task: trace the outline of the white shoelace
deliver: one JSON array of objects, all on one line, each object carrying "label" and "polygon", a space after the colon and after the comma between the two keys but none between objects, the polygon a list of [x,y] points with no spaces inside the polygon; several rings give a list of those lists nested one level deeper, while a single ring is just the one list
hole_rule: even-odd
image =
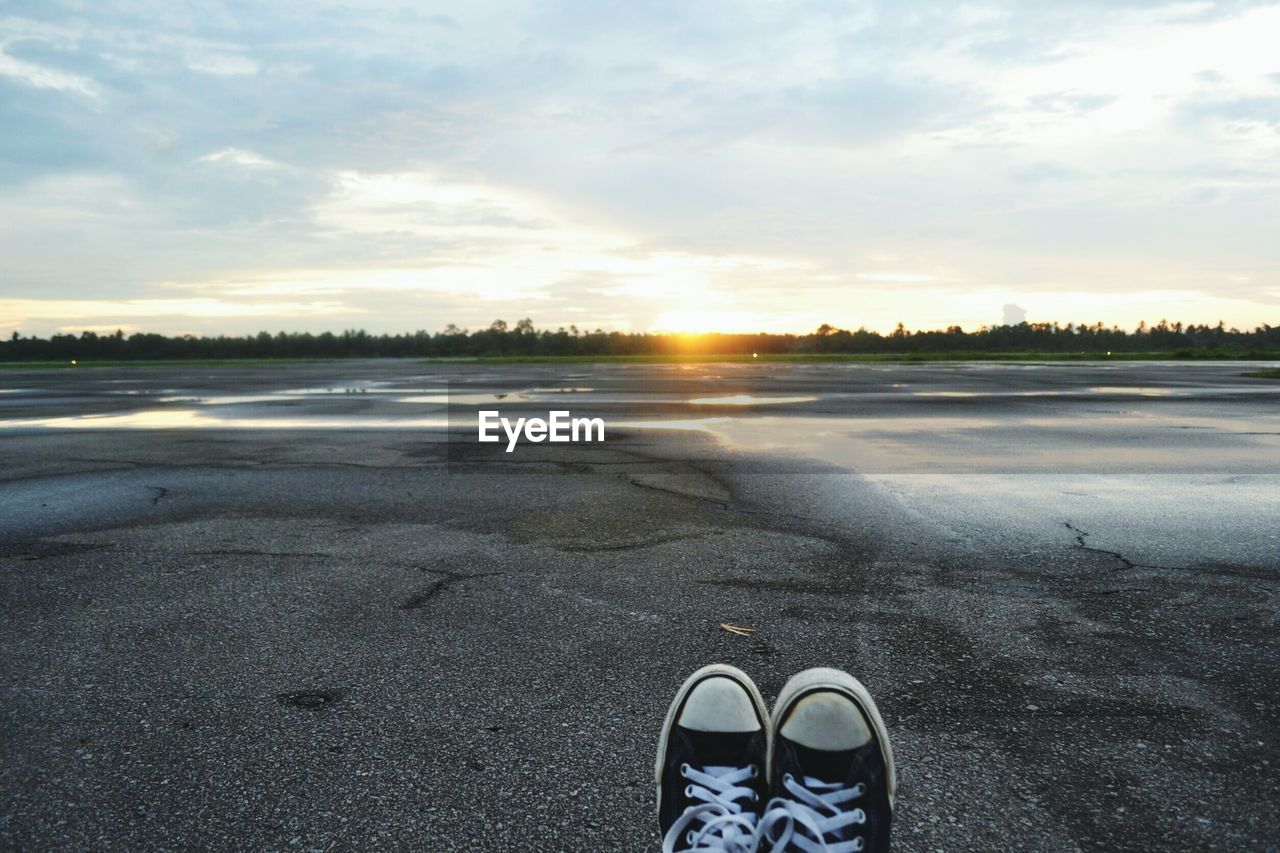
[{"label": "white shoelace", "polygon": [[828,835],[850,826],[866,823],[866,813],[859,807],[846,812],[842,807],[866,792],[862,782],[850,788],[806,776],[801,784],[790,774],[784,774],[782,782],[792,799],[774,798],[768,804],[759,825],[759,837],[772,850],[782,851],[796,849],[809,853],[856,853],[864,848],[864,840],[860,837],[845,841],[827,842]]},{"label": "white shoelace", "polygon": [[739,768],[709,766],[699,770],[682,763],[680,770],[682,776],[691,782],[685,789],[686,796],[701,803],[688,807],[669,829],[663,840],[663,853],[679,851],[722,851],[726,853],[753,853],[756,849],[756,826],[758,818],[754,812],[744,811],[744,805],[756,799],[755,790],[743,784],[757,775],[760,770],[754,765]]}]

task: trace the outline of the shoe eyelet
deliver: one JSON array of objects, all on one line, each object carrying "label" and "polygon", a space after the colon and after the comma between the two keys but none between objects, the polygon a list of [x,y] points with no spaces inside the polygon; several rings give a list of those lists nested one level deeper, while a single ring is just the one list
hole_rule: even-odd
[{"label": "shoe eyelet", "polygon": [[784,783],[789,783],[794,781],[794,776],[789,773],[785,773],[782,778]]},{"label": "shoe eyelet", "polygon": [[679,769],[680,775],[685,778],[688,778],[688,774],[691,770],[691,766],[687,763],[682,763]]},{"label": "shoe eyelet", "polygon": [[759,775],[759,769],[757,765],[752,764],[750,767],[750,774],[751,778],[757,778]]},{"label": "shoe eyelet", "polygon": [[685,837],[687,842],[691,847],[695,842],[694,835],[693,831],[688,831]]},{"label": "shoe eyelet", "polygon": [[687,797],[693,797],[693,785],[687,785],[684,791],[684,795]]}]

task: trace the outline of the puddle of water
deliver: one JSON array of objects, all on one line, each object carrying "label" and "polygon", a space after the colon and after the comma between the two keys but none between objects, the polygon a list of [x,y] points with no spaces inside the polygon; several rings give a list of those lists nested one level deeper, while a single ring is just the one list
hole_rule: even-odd
[{"label": "puddle of water", "polygon": [[372,387],[352,392],[354,394],[392,395],[397,394],[422,394],[426,393],[437,394],[444,394],[448,392],[448,387],[434,387],[422,385],[406,385],[400,384]]},{"label": "puddle of water", "polygon": [[717,427],[734,419],[726,417],[712,417],[714,418],[675,419],[644,421],[626,421],[617,423],[618,428],[635,429],[681,430],[718,434]]},{"label": "puddle of water", "polygon": [[1147,397],[1183,396],[1182,392],[1177,392],[1170,389],[1143,387],[1109,386],[1097,386],[1087,389],[1092,394],[1108,394],[1137,395]]},{"label": "puddle of water", "polygon": [[816,401],[818,397],[810,396],[780,397],[768,397],[743,394],[738,395],[715,397],[705,397],[690,399],[688,403],[694,405],[744,406],[781,405]]},{"label": "puddle of water", "polygon": [[290,417],[225,417],[194,409],[167,409],[113,414],[0,420],[0,429],[44,428],[49,429],[184,429],[205,428],[228,429],[432,429],[449,427],[447,418],[403,418],[351,416],[343,417],[294,416]]},{"label": "puddle of water", "polygon": [[193,396],[175,396],[158,398],[158,402],[216,406],[217,405],[230,405],[288,401],[296,398],[281,394],[265,394],[263,395],[228,395],[207,397]]},{"label": "puddle of water", "polygon": [[[137,396],[168,395],[156,398],[161,402],[189,402],[207,405],[281,401],[305,397],[358,396],[368,394],[366,390],[344,386],[277,390],[258,394],[222,394],[217,392],[207,393],[193,393],[189,391],[184,394],[173,388],[146,390],[129,390],[108,392],[116,395]],[[424,389],[396,389],[397,393],[418,392]]]},{"label": "puddle of water", "polygon": [[[659,428],[700,428],[704,424],[763,425],[806,434],[824,432],[837,429],[842,432],[877,432],[881,431],[934,433],[965,429],[986,429],[999,427],[1009,422],[999,419],[955,416],[901,417],[853,417],[837,415],[778,415],[740,416],[719,415],[693,418],[624,421],[617,420],[618,427]],[[1071,423],[1075,421],[1064,418],[1061,423]]]},{"label": "puddle of water", "polygon": [[[1153,472],[1237,467],[1257,464],[1258,456],[1280,448],[1280,430],[1270,418],[1254,419],[1246,425],[1236,420],[1177,418],[1076,417],[991,419],[948,417],[879,417],[855,418],[800,416],[725,417],[618,422],[617,428],[685,430],[707,433],[728,448],[740,451],[818,460],[865,473],[890,472],[934,472],[1144,470]],[[1209,453],[1203,443],[1194,444],[1195,453],[1184,453],[1169,447],[1168,428],[1187,429],[1189,425],[1219,432],[1224,437]],[[1147,446],[1135,446],[1136,437],[1158,437]]]},{"label": "puddle of water", "polygon": [[[1142,387],[1104,386],[1097,386],[1078,390],[1043,390],[979,392],[965,391],[923,391],[911,392],[910,396],[919,397],[952,398],[1009,398],[1078,397],[1083,398],[1095,395],[1134,395],[1148,397],[1185,397],[1191,395],[1187,392],[1178,390]],[[1214,393],[1257,393],[1257,388],[1222,388],[1214,389]]]},{"label": "puddle of water", "polygon": [[[360,389],[340,386],[332,388],[313,388],[291,389],[261,394],[239,395],[230,394],[188,395],[157,397],[157,401],[167,403],[182,403],[213,406],[295,401],[301,398],[324,399],[373,396],[377,400],[381,395],[406,394],[417,395],[400,399],[399,402],[410,402],[423,403],[432,402],[445,403],[452,399],[460,402],[465,395],[453,395],[451,399],[442,389],[400,388]],[[494,398],[484,395],[471,395],[476,398],[473,402],[484,402]],[[437,394],[420,394],[423,390],[440,392]],[[129,391],[115,393],[138,394],[143,392]],[[166,389],[170,394],[174,389]]]},{"label": "puddle of water", "polygon": [[280,394],[306,396],[313,395],[347,395],[368,393],[368,383],[355,383],[353,384],[342,384],[331,386],[324,386],[282,390]]},{"label": "puddle of water", "polygon": [[397,398],[395,402],[415,404],[437,404],[446,405],[451,403],[456,404],[492,404],[508,398],[510,395],[502,393],[464,393],[446,394],[436,394],[414,395]]}]

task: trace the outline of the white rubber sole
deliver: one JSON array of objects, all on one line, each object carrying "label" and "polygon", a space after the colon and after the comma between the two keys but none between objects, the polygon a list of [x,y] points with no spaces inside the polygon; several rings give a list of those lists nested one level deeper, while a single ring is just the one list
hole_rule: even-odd
[{"label": "white rubber sole", "polygon": [[896,793],[896,771],[887,729],[873,699],[865,687],[854,677],[842,671],[829,668],[813,668],[798,673],[787,682],[779,693],[770,718],[770,744],[768,778],[773,779],[772,766],[773,757],[772,740],[782,723],[782,716],[801,695],[820,690],[830,690],[846,696],[859,708],[870,723],[877,739],[885,766],[889,803],[893,806]]},{"label": "white rubber sole", "polygon": [[660,735],[655,762],[654,776],[656,789],[655,808],[660,795],[669,734],[675,723],[676,716],[684,701],[695,685],[713,675],[728,677],[741,685],[750,696],[757,712],[766,738],[766,755],[770,754],[772,743],[772,728],[769,723],[770,719],[763,699],[757,687],[748,675],[738,668],[725,664],[711,664],[701,668],[688,677],[678,690],[668,709]]}]

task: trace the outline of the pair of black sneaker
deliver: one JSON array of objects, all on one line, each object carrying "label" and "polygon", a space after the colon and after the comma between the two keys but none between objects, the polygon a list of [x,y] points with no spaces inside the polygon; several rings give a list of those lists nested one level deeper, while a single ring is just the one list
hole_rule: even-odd
[{"label": "pair of black sneaker", "polygon": [[888,850],[896,775],[887,731],[871,696],[858,680],[839,670],[820,668],[803,671],[786,682],[769,717],[759,691],[747,675],[733,666],[714,664],[698,670],[683,683],[670,706],[659,743],[655,772],[663,851],[719,851],[749,853],[759,850],[846,853]]}]

